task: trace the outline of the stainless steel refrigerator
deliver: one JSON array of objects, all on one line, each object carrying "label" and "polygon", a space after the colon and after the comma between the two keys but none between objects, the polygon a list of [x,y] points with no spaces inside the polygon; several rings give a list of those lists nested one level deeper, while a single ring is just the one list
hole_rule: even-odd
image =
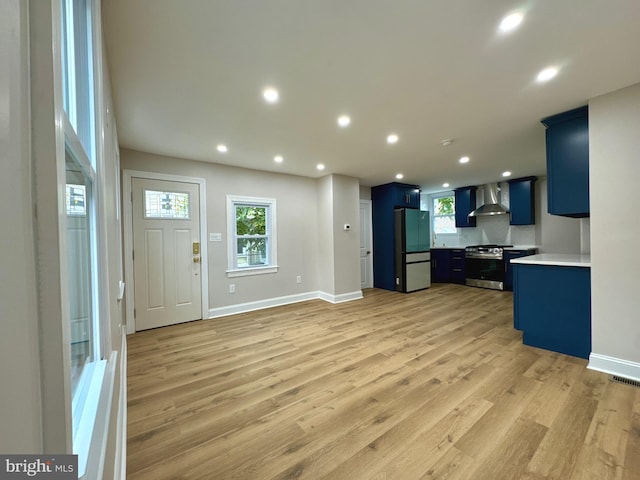
[{"label": "stainless steel refrigerator", "polygon": [[430,239],[430,229],[429,212],[415,209],[402,208],[394,210],[395,220],[395,258],[396,290],[407,293],[427,288],[431,285]]}]

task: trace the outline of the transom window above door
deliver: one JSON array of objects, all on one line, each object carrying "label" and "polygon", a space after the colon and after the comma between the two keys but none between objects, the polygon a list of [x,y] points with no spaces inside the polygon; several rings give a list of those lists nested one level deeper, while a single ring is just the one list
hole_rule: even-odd
[{"label": "transom window above door", "polygon": [[150,190],[144,190],[144,203],[145,209],[144,214],[144,218],[151,219],[190,219],[190,202],[189,193],[183,192],[170,192]]}]

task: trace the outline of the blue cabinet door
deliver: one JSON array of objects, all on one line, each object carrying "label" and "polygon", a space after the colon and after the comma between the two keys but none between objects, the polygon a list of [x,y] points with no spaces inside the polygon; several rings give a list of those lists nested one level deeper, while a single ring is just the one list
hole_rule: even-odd
[{"label": "blue cabinet door", "polygon": [[588,108],[586,106],[546,118],[541,122],[547,127],[546,132],[548,210],[549,214],[574,217],[589,217],[589,156],[588,133]]},{"label": "blue cabinet door", "polygon": [[509,181],[509,200],[511,217],[510,220],[510,225],[531,225],[535,224],[535,185],[536,177],[527,177]]},{"label": "blue cabinet door", "polygon": [[533,255],[538,251],[535,249],[528,249],[524,250],[504,250],[505,272],[504,289],[509,291],[513,290],[513,265],[509,262],[513,259],[531,255]]},{"label": "blue cabinet door", "polygon": [[418,186],[401,184],[394,184],[394,190],[395,206],[398,207],[414,208],[419,209],[420,205],[420,190]]},{"label": "blue cabinet door", "polygon": [[451,281],[451,274],[450,251],[447,249],[431,249],[431,258],[432,282],[447,283]]},{"label": "blue cabinet door", "polygon": [[476,226],[476,217],[468,217],[468,214],[472,211],[476,209],[476,193],[477,187],[472,186],[470,187],[459,188],[454,191],[455,195],[455,223],[457,228],[472,227]]}]

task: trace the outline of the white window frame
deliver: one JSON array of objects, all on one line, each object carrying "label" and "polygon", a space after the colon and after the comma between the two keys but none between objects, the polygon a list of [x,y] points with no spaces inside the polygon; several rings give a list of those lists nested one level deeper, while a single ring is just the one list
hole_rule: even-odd
[{"label": "white window frame", "polygon": [[[62,18],[62,3],[73,9],[73,0],[56,0],[54,18],[59,21],[60,29],[55,31],[54,40],[58,34],[58,45],[62,46],[62,36],[66,37],[68,51],[56,50],[59,55],[61,76],[70,80],[68,98],[69,112],[65,110],[63,101],[56,106],[57,115],[61,120],[61,131],[64,138],[65,150],[71,154],[84,173],[89,183],[87,187],[86,207],[90,217],[90,257],[93,335],[94,360],[85,364],[79,381],[74,391],[68,384],[71,403],[72,424],[70,429],[72,450],[78,457],[78,478],[93,478],[102,471],[108,419],[113,391],[115,352],[111,352],[109,329],[109,309],[104,294],[107,290],[108,261],[103,243],[106,231],[106,219],[104,167],[104,153],[101,139],[105,129],[102,120],[105,116],[102,77],[102,39],[99,0],[87,0],[87,10],[82,17],[86,22],[87,44],[80,45],[80,53],[85,56],[80,67],[87,67],[85,84],[78,98],[78,87],[74,74],[68,79],[65,61],[72,62],[72,70],[78,66],[74,43],[75,25],[72,17]],[[68,276],[66,266],[62,266],[62,281]],[[66,251],[66,238],[61,240],[61,250]],[[69,302],[68,294],[63,294],[63,301]],[[71,360],[65,360],[70,372]],[[62,252],[61,260],[67,256]],[[66,202],[63,208],[66,214]]]},{"label": "white window frame", "polygon": [[[275,273],[279,270],[277,259],[277,233],[276,210],[276,200],[272,198],[255,197],[227,195],[227,234],[228,242],[227,246],[228,262],[227,277],[231,278],[236,277],[271,273]],[[237,244],[236,227],[235,208],[240,205],[252,205],[263,207],[268,207],[267,229],[268,243],[268,252],[269,264],[264,266],[237,268]]]},{"label": "white window frame", "polygon": [[[448,217],[452,216],[454,220],[454,226],[455,224],[455,194],[452,190],[451,192],[444,192],[432,195],[429,198],[430,205],[430,209],[432,213],[431,218],[431,231],[434,236],[441,236],[450,237],[459,235],[458,229],[456,226],[456,232],[442,233],[435,231],[435,221],[436,217]],[[435,201],[440,198],[444,198],[445,197],[454,197],[454,214],[450,215],[436,215],[435,208]]]}]

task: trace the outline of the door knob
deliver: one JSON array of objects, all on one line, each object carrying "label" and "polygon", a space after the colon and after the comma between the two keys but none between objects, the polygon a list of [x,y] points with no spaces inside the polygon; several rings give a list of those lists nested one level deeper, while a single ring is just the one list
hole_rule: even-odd
[{"label": "door knob", "polygon": [[195,263],[199,263],[200,261],[200,257],[193,257],[193,262]]}]

